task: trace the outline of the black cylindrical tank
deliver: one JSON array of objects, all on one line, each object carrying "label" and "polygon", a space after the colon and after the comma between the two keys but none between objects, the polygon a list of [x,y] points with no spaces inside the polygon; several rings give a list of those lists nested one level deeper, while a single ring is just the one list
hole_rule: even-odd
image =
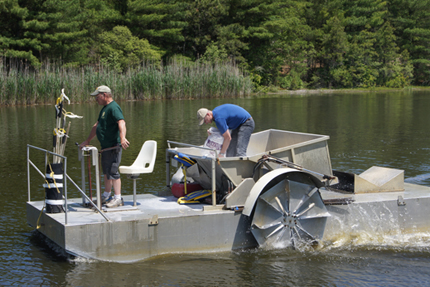
[{"label": "black cylindrical tank", "polygon": [[[47,165],[46,174],[46,179],[49,185],[45,184],[46,201],[46,213],[57,213],[64,212],[63,203],[64,205],[63,194],[63,163],[57,163],[55,164],[51,164]],[[51,175],[53,171],[53,176]]]}]

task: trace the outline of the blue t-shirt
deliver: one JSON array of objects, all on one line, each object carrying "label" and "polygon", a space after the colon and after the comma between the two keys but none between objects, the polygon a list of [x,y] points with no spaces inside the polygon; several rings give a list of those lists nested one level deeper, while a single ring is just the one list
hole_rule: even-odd
[{"label": "blue t-shirt", "polygon": [[252,117],[246,110],[239,106],[232,104],[224,104],[217,107],[213,110],[213,117],[217,127],[222,135],[229,129],[233,130],[237,128],[242,124],[248,119]]}]

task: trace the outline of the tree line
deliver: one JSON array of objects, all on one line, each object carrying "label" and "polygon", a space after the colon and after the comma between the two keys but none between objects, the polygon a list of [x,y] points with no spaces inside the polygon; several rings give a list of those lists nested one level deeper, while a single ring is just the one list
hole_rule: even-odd
[{"label": "tree line", "polygon": [[35,70],[48,63],[75,68],[102,65],[121,74],[146,62],[169,64],[171,60],[204,64],[232,63],[246,73],[257,87],[274,85],[287,89],[314,88],[330,88],[403,87],[409,85],[429,85],[430,43],[430,0],[204,0],[0,0],[0,65],[7,66],[9,59],[18,59],[27,63]]}]

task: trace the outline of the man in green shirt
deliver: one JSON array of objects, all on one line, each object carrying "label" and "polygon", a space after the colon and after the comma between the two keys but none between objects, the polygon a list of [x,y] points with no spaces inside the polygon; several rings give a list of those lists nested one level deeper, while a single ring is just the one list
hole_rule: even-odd
[{"label": "man in green shirt", "polygon": [[[113,100],[110,88],[106,86],[99,86],[90,96],[94,96],[98,104],[104,106],[99,114],[98,121],[94,124],[88,137],[84,142],[80,144],[80,148],[90,144],[89,143],[96,135],[101,145],[102,153],[102,167],[104,176],[105,190],[102,196],[102,203],[106,203],[106,206],[111,208],[124,205],[121,195],[121,182],[120,175],[118,171],[121,160],[122,150],[127,148],[130,144],[126,137],[126,126],[122,111],[119,105]],[[110,201],[111,190],[113,186],[114,192],[114,196]],[[105,149],[109,150],[103,151]]]}]

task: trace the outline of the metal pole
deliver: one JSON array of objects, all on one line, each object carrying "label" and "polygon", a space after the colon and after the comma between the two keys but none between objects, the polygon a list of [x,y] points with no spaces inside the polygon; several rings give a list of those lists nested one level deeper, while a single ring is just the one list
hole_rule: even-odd
[{"label": "metal pole", "polygon": [[27,147],[27,178],[28,194],[28,201],[30,201],[30,162],[29,164],[30,150],[28,144]]},{"label": "metal pole", "polygon": [[97,148],[94,147],[93,152],[93,164],[94,162],[94,158],[96,162],[95,163],[96,180],[96,184],[97,202],[97,206],[101,211],[101,206],[100,183],[100,179],[99,166],[99,162],[98,158],[99,156]]},{"label": "metal pole", "polygon": [[[43,172],[45,180],[46,180],[46,173],[48,162],[48,154],[46,150],[45,153],[45,163]],[[44,205],[46,208],[46,198],[44,201]],[[46,197],[46,188],[45,190],[45,199]]]},{"label": "metal pole", "polygon": [[[78,147],[78,157],[81,162],[81,187],[82,191],[84,191],[86,190],[85,185],[85,174],[84,151],[79,148],[79,145]],[[83,194],[82,196],[82,203],[85,207],[86,201],[85,197]]]},{"label": "metal pole", "polygon": [[170,187],[170,158],[168,150],[170,149],[166,149],[166,186],[169,187]]},{"label": "metal pole", "polygon": [[216,173],[216,156],[212,161],[212,205],[215,206],[216,204],[216,177],[215,179]]},{"label": "metal pole", "polygon": [[[68,216],[67,209],[68,211],[67,200],[67,164],[67,158],[64,158],[63,178],[63,184],[65,200],[65,225],[69,224],[68,223]],[[61,163],[60,158],[58,158],[58,159]]]},{"label": "metal pole", "polygon": [[136,184],[137,178],[134,178],[133,181],[133,206],[134,206],[138,205],[136,203]]},{"label": "metal pole", "polygon": [[44,165],[45,170],[43,171],[45,175],[46,173],[46,169],[48,162],[47,154],[48,155],[47,151],[45,151],[45,152],[45,167]]}]

